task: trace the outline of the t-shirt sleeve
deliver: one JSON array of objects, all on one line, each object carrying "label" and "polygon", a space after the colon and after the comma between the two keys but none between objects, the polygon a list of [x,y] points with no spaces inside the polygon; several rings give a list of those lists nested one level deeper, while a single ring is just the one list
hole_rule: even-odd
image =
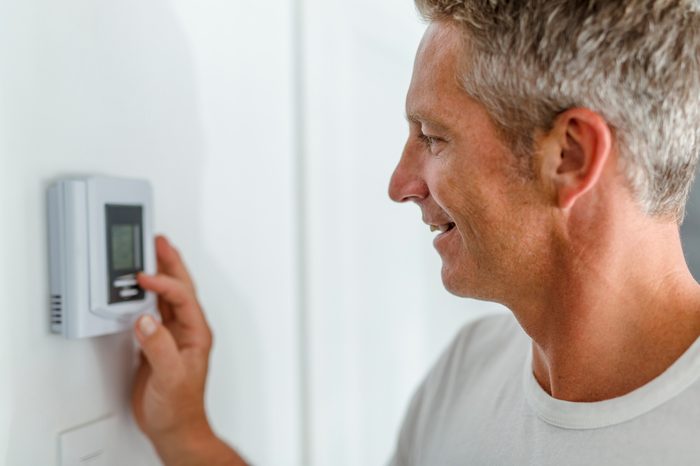
[{"label": "t-shirt sleeve", "polygon": [[393,455],[389,461],[388,466],[409,466],[415,464],[415,453],[412,449],[416,446],[416,442],[419,414],[421,410],[422,401],[424,392],[425,379],[417,389],[412,398],[401,426],[395,450]]},{"label": "t-shirt sleeve", "polygon": [[411,466],[420,464],[421,450],[424,440],[425,430],[428,429],[435,410],[434,402],[435,394],[440,391],[440,386],[447,382],[451,366],[454,366],[454,361],[461,351],[461,341],[464,337],[464,327],[443,351],[418,387],[410,402],[400,429],[395,451],[388,464],[390,466]]},{"label": "t-shirt sleeve", "polygon": [[502,326],[489,324],[513,319],[509,316],[487,316],[469,322],[462,327],[431,368],[413,395],[400,429],[395,451],[388,464],[390,466],[415,466],[424,463],[423,459],[426,442],[441,421],[441,417],[450,410],[445,394],[454,392],[459,385],[469,383],[469,376],[466,369],[471,366],[471,358],[483,358],[484,356],[478,347],[491,340],[495,333],[501,332]]}]

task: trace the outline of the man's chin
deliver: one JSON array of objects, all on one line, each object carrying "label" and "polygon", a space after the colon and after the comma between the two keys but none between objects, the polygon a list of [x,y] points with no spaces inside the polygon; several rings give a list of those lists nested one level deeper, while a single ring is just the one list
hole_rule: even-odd
[{"label": "man's chin", "polygon": [[497,301],[497,295],[493,293],[495,290],[489,287],[488,283],[479,283],[475,278],[463,272],[446,266],[443,261],[443,266],[441,272],[441,277],[444,288],[450,293],[458,297],[475,299],[485,301]]},{"label": "man's chin", "polygon": [[448,292],[456,296],[464,298],[474,298],[475,296],[474,290],[470,286],[470,282],[464,277],[460,276],[443,264],[441,275],[443,285]]}]

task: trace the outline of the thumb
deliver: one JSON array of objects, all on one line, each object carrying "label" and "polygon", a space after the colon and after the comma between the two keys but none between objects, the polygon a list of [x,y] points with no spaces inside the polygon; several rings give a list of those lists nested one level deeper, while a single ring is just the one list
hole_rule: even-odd
[{"label": "thumb", "polygon": [[137,322],[135,331],[143,353],[151,367],[154,378],[159,382],[167,384],[176,380],[179,375],[182,364],[181,358],[175,341],[170,331],[166,328],[150,315],[143,315]]}]

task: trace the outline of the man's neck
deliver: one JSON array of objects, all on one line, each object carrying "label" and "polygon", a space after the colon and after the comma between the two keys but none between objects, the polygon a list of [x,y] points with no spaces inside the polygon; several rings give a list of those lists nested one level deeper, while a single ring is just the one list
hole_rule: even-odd
[{"label": "man's neck", "polygon": [[[656,378],[678,359],[700,335],[700,288],[690,274],[684,260],[677,232],[661,229],[655,234],[648,235],[633,245],[621,238],[608,238],[608,251],[596,251],[593,255],[577,254],[575,263],[568,264],[553,281],[555,285],[548,296],[535,305],[512,307],[513,311],[525,330],[533,338],[533,372],[543,389],[558,399],[584,402],[604,400],[624,395]],[[647,253],[656,251],[656,257]]]}]

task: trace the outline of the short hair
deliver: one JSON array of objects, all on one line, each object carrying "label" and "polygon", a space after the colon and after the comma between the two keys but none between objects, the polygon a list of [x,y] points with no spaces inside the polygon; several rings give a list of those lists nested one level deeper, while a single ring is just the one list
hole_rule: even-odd
[{"label": "short hair", "polygon": [[535,129],[550,130],[557,115],[569,108],[584,107],[599,113],[612,129],[621,155],[621,170],[633,195],[644,212],[652,216],[669,217],[681,223],[697,165],[700,140],[700,18],[696,0],[415,0],[420,13],[427,21],[452,21],[465,33],[464,70],[459,78],[465,91],[484,106],[513,151],[528,162],[534,146]]}]

